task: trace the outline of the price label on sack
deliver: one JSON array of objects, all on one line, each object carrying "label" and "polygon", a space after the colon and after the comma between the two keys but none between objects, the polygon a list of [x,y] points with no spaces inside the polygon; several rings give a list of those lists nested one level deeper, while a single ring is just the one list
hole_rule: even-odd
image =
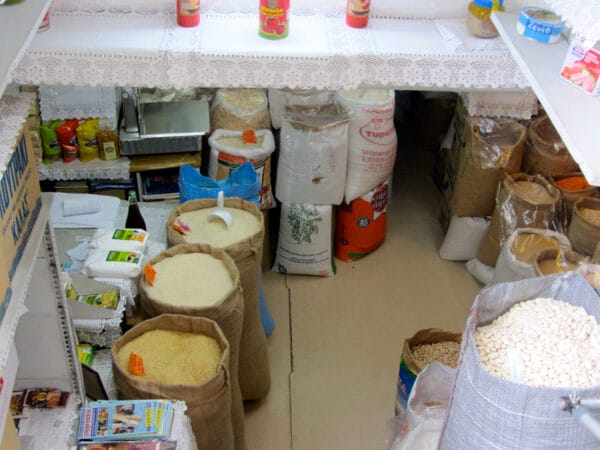
[{"label": "price label on sack", "polygon": [[140,376],[144,376],[145,374],[142,358],[138,355],[132,352],[131,351],[129,359],[129,372],[134,375]]},{"label": "price label on sack", "polygon": [[254,130],[246,130],[242,132],[242,139],[244,144],[256,144],[257,142],[256,134]]},{"label": "price label on sack", "polygon": [[146,279],[148,283],[153,287],[156,275],[156,271],[150,263],[146,264],[143,271],[145,279]]}]

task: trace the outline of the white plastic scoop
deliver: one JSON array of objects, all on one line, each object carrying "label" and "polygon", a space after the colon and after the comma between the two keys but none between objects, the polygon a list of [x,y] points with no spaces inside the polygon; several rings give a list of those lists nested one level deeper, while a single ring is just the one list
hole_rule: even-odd
[{"label": "white plastic scoop", "polygon": [[219,219],[225,223],[228,230],[230,229],[233,224],[233,218],[229,211],[224,208],[224,195],[223,191],[219,191],[217,199],[217,208],[210,213],[206,219],[207,224],[210,220]]}]

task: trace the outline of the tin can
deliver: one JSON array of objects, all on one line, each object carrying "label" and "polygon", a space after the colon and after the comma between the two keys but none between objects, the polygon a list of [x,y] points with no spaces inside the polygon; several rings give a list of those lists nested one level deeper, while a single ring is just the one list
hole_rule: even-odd
[{"label": "tin can", "polygon": [[550,10],[536,7],[526,7],[521,10],[516,26],[516,29],[519,34],[542,43],[556,43],[560,38],[565,22],[559,15]]},{"label": "tin can", "polygon": [[177,0],[177,25],[184,27],[193,27],[197,26],[200,22],[200,0]]},{"label": "tin can", "polygon": [[41,23],[38,28],[38,32],[40,31],[44,31],[50,28],[50,13],[48,9]]},{"label": "tin can", "polygon": [[284,38],[288,35],[289,29],[288,13],[290,1],[288,0],[260,0],[259,13],[259,35],[268,39],[279,39]]},{"label": "tin can", "polygon": [[367,26],[369,17],[370,0],[347,0],[346,20],[346,24],[351,27],[356,28],[363,28]]}]

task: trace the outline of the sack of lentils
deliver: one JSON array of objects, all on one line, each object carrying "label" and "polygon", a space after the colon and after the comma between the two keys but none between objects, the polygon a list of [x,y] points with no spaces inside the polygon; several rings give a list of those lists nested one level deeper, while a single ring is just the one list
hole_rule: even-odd
[{"label": "sack of lentils", "polygon": [[[239,379],[243,400],[259,400],[266,396],[270,388],[271,380],[266,338],[260,318],[259,299],[259,290],[264,232],[264,216],[255,204],[238,198],[225,198],[224,207],[233,215],[233,226],[227,228],[221,220],[206,221],[207,216],[217,207],[217,199],[206,199],[190,200],[180,205],[171,213],[167,225],[167,238],[169,246],[184,243],[203,244],[222,249],[233,259],[239,271],[244,301],[244,315],[239,357]],[[182,222],[189,230],[179,227]]]},{"label": "sack of lentils", "polygon": [[244,305],[239,273],[234,261],[223,250],[200,244],[179,244],[164,251],[150,261],[146,266],[144,274],[139,280],[140,303],[144,316],[150,318],[166,313],[205,317],[216,321],[230,344],[230,357],[229,372],[231,376],[231,414],[235,439],[235,449],[241,450],[245,449],[244,415],[243,404],[238,375],[239,349],[242,331]]},{"label": "sack of lentils", "polygon": [[583,197],[596,197],[598,192],[596,187],[589,184],[584,176],[581,172],[575,172],[553,176],[552,179],[553,185],[557,187],[561,192],[564,202],[567,221],[570,222],[574,203],[579,199]]},{"label": "sack of lentils", "polygon": [[404,341],[397,382],[397,392],[395,406],[395,415],[402,415],[406,410],[409,397],[417,375],[430,363],[435,362],[454,368],[457,366],[462,334],[431,328],[420,330],[411,337]]},{"label": "sack of lentils", "polygon": [[140,399],[161,398],[185,401],[199,450],[231,450],[235,447],[231,415],[231,397],[229,368],[230,346],[217,323],[207,318],[168,314],[164,314],[136,325],[115,342],[112,347],[113,374],[119,397],[123,399]]},{"label": "sack of lentils", "polygon": [[442,450],[467,449],[582,449],[598,448],[598,439],[559,405],[560,399],[575,393],[582,398],[598,398],[600,394],[600,372],[595,364],[600,360],[600,304],[594,290],[580,274],[569,273],[500,284],[482,291],[478,294],[472,307],[463,336],[461,352],[453,393],[438,447]]},{"label": "sack of lentils", "polygon": [[515,175],[507,175],[499,186],[496,198],[496,204],[488,232],[477,254],[477,260],[489,266],[495,266],[502,246],[507,239],[516,229],[525,227],[550,229],[561,232],[564,228],[564,221],[560,191],[549,183],[546,179],[539,175],[513,174]]},{"label": "sack of lentils", "polygon": [[600,198],[584,197],[575,202],[573,209],[571,222],[569,228],[568,235],[575,250],[586,255],[593,255],[597,245],[600,240]]}]

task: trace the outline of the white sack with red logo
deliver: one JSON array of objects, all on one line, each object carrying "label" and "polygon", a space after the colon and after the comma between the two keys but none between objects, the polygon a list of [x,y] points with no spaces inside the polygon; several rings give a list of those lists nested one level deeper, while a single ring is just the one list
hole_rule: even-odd
[{"label": "white sack with red logo", "polygon": [[357,89],[355,90],[341,90],[336,92],[335,101],[343,106],[352,113],[349,129],[349,140],[346,183],[344,197],[345,202],[349,203],[354,200],[365,195],[387,179],[392,172],[397,152],[397,136],[394,124],[394,110],[395,102],[393,90],[379,89]]}]

